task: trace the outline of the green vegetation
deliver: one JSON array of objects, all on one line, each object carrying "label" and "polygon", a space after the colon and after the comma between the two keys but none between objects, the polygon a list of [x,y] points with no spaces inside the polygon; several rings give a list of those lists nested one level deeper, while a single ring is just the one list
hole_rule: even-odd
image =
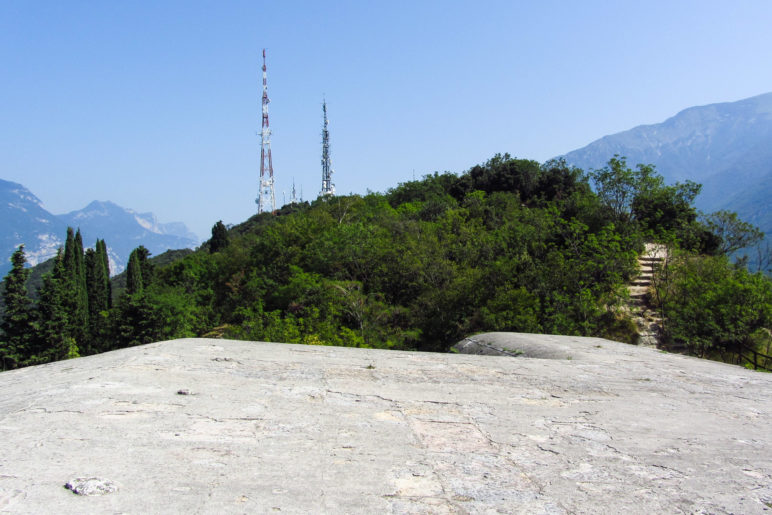
[{"label": "green vegetation", "polygon": [[725,213],[700,220],[692,204],[701,187],[691,182],[667,186],[650,165],[630,169],[623,158],[613,157],[605,168],[586,174],[557,160],[544,164],[498,155],[461,176],[437,173],[402,184],[384,193],[323,198],[312,203],[286,205],[275,214],[260,214],[228,230],[220,221],[212,228],[212,239],[195,252],[165,253],[163,261],[152,260],[143,246],[131,253],[126,273],[109,283],[105,242],[83,252],[80,236],[69,229],[66,246],[39,288],[37,305],[26,296],[22,248],[15,255],[14,268],[6,279],[6,317],[0,349],[4,369],[172,338],[207,335],[241,339],[311,344],[444,351],[466,335],[487,331],[511,331],[598,336],[634,343],[637,329],[625,314],[626,284],[637,271],[636,258],[645,241],[666,241],[676,256],[659,275],[655,298],[667,321],[665,328],[668,341],[683,342],[692,353],[735,360],[743,348],[763,351],[772,315],[772,291],[768,278],[731,264],[724,253],[754,238],[753,230]]},{"label": "green vegetation", "polygon": [[26,283],[29,272],[24,266],[26,262],[22,244],[12,255],[12,269],[4,279],[4,294],[5,308],[4,319],[1,327],[4,335],[3,345],[0,349],[0,358],[4,369],[25,365],[24,357],[31,351],[31,337],[33,333],[32,320],[32,308],[26,288]]},{"label": "green vegetation", "polygon": [[738,364],[753,364],[758,367],[772,370],[772,340],[769,329],[772,318],[772,281],[762,273],[751,274],[744,266],[732,265],[726,256],[695,255],[676,250],[669,257],[667,263],[660,271],[654,285],[654,297],[665,322],[665,334],[668,344],[685,347],[690,354]]},{"label": "green vegetation", "polygon": [[227,247],[229,243],[227,229],[222,221],[218,221],[212,228],[212,236],[209,242],[209,250],[211,253],[215,253]]}]

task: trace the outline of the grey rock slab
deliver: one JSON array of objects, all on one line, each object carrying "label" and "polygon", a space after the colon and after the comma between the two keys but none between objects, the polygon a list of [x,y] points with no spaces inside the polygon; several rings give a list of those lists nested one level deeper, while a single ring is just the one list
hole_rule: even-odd
[{"label": "grey rock slab", "polygon": [[[772,513],[772,407],[772,375],[599,339],[494,333],[459,342],[460,352],[497,351],[502,355],[436,354],[200,339],[168,341],[0,374],[0,513],[17,513]],[[63,486],[79,478],[113,486],[93,495],[77,495]]]}]

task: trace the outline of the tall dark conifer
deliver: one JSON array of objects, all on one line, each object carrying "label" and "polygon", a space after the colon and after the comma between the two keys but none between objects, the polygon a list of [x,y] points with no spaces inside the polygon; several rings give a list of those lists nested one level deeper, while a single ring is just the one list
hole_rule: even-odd
[{"label": "tall dark conifer", "polygon": [[142,272],[138,250],[139,249],[134,249],[130,255],[127,267],[127,294],[132,295],[142,293],[143,289],[143,283]]},{"label": "tall dark conifer", "polygon": [[75,278],[77,283],[78,307],[80,312],[78,315],[82,322],[86,325],[88,321],[88,306],[85,258],[84,253],[84,248],[80,229],[78,229],[75,236],[76,268],[76,274]]},{"label": "tall dark conifer", "polygon": [[110,280],[110,272],[109,261],[106,244],[104,240],[97,240],[96,247],[97,256],[101,259],[104,273],[104,278],[105,290],[107,293],[107,305],[106,309],[112,308],[112,290]]},{"label": "tall dark conifer", "polygon": [[79,229],[75,235],[72,228],[68,227],[64,253],[64,272],[66,280],[66,304],[68,316],[68,324],[66,328],[67,335],[73,338],[85,353],[89,353],[87,338],[88,332],[88,304],[82,238]]},{"label": "tall dark conifer", "polygon": [[68,288],[68,282],[64,265],[64,258],[60,249],[55,259],[55,263],[52,272],[44,276],[43,284],[39,291],[38,316],[38,330],[35,341],[35,354],[39,362],[53,361],[78,356],[78,350],[74,339],[64,328],[69,327],[67,294]]},{"label": "tall dark conifer", "polygon": [[65,272],[68,276],[76,269],[75,242],[74,231],[72,227],[68,227],[65,243],[63,260],[63,264]]},{"label": "tall dark conifer", "polygon": [[212,236],[209,243],[209,249],[210,253],[215,253],[227,247],[229,243],[229,236],[226,228],[222,221],[218,221],[212,228]]},{"label": "tall dark conifer", "polygon": [[158,337],[156,329],[159,324],[159,318],[153,307],[148,294],[148,289],[153,279],[153,265],[148,259],[150,252],[143,246],[138,246],[130,255],[127,267],[127,294],[121,297],[116,310],[118,318],[115,327],[115,343],[120,347],[149,343]]},{"label": "tall dark conifer", "polygon": [[32,307],[26,286],[26,282],[30,271],[24,268],[26,261],[23,244],[12,255],[12,269],[4,279],[4,289],[5,313],[1,327],[3,332],[3,339],[0,345],[0,357],[3,369],[15,368],[24,364],[29,359],[31,351],[31,345],[34,329]]},{"label": "tall dark conifer", "polygon": [[141,271],[143,289],[145,289],[153,283],[155,270],[153,263],[149,259],[151,252],[141,244],[136,250],[137,252],[137,256]]},{"label": "tall dark conifer", "polygon": [[109,283],[108,271],[105,269],[103,260],[99,253],[99,241],[97,244],[97,250],[91,249],[87,249],[85,255],[87,292],[88,294],[89,317],[97,315],[99,312],[109,310],[109,293],[108,289]]},{"label": "tall dark conifer", "polygon": [[[104,349],[103,340],[105,313],[108,308],[108,293],[103,260],[96,250],[89,248],[85,253],[86,282],[88,305],[88,336],[89,344],[87,350],[91,352],[100,352]],[[99,246],[99,241],[97,241],[97,249]]]}]

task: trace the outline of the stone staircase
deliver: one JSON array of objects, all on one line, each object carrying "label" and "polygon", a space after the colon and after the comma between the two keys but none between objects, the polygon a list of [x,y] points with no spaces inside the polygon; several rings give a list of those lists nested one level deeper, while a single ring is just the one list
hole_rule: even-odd
[{"label": "stone staircase", "polygon": [[647,243],[643,254],[639,256],[638,261],[640,272],[631,282],[628,287],[630,301],[629,306],[631,317],[636,324],[639,334],[638,345],[652,347],[658,347],[660,343],[662,320],[658,313],[651,308],[649,301],[649,295],[656,267],[661,265],[665,261],[667,254],[667,248],[660,244]]}]

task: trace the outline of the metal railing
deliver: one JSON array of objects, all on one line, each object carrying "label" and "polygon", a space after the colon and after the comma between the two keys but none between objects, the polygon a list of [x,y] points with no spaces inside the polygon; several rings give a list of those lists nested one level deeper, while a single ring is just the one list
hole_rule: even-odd
[{"label": "metal railing", "polygon": [[[753,365],[755,371],[760,369],[767,371],[772,372],[772,368],[769,363],[772,363],[772,356],[767,355],[756,351],[753,349],[746,347],[742,347],[738,353],[738,355],[748,363]],[[754,359],[751,359],[744,354],[742,354],[746,351],[752,353]],[[763,365],[759,363],[759,358],[763,358]]]}]

